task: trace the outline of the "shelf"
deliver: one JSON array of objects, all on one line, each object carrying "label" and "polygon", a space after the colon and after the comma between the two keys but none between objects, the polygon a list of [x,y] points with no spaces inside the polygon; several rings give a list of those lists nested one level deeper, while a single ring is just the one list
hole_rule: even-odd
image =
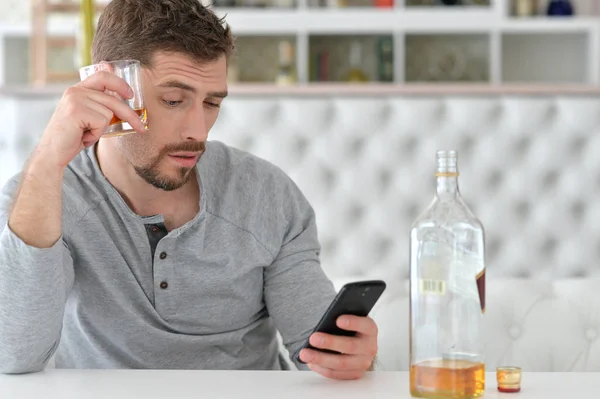
[{"label": "shelf", "polygon": [[[328,35],[324,36],[311,35],[309,39],[310,82],[349,82],[354,79],[354,83],[377,82],[394,82],[394,64],[393,60],[394,38],[389,35],[363,35],[341,36]],[[357,68],[353,71],[351,67],[354,63]]]},{"label": "shelf", "polygon": [[490,81],[490,64],[489,66],[490,39],[489,35],[461,35],[457,34],[435,35],[430,34],[426,35],[406,35],[406,53],[405,60],[406,82],[447,82],[480,83]]},{"label": "shelf", "polygon": [[[313,7],[317,0],[292,0],[289,4],[298,3],[298,7],[244,8],[215,8],[217,15],[224,17],[237,37],[238,82],[249,84],[272,84],[280,74],[278,68],[278,45],[282,38],[293,43],[295,80],[299,86],[314,82],[343,83],[348,70],[348,44],[357,39],[363,43],[364,70],[371,84],[384,81],[383,85],[424,83],[439,84],[456,83],[474,85],[530,82],[560,84],[600,84],[600,16],[585,15],[563,18],[539,16],[527,18],[509,16],[506,8],[496,0],[490,1],[490,5],[444,7],[410,6],[403,1],[390,8],[361,7],[366,0],[345,0],[358,6],[343,8]],[[0,86],[6,83],[25,84],[29,60],[28,39],[31,34],[30,23],[8,25],[0,23]],[[77,17],[63,15],[49,19],[48,35],[65,44],[65,55],[70,50],[71,37],[78,32]],[[393,53],[384,63],[378,58],[377,47],[382,37],[392,43]],[[441,48],[437,61],[418,66],[428,48]],[[67,55],[59,62],[61,67],[73,63],[73,55]],[[456,62],[466,64],[461,72],[451,66]],[[439,61],[443,67],[438,72],[434,63]],[[462,60],[461,52],[467,54],[467,61]],[[322,74],[324,63],[328,72]]]},{"label": "shelf", "polygon": [[349,84],[341,82],[337,83],[310,83],[291,86],[281,86],[273,84],[239,84],[229,85],[228,92],[234,96],[245,95],[334,95],[338,96],[348,94],[371,95],[379,98],[384,95],[421,95],[426,96],[452,94],[477,95],[497,94],[508,95],[542,95],[561,94],[600,95],[600,87],[580,84],[557,84],[553,85],[539,84],[515,84],[493,85],[485,83],[476,83],[469,85],[457,83],[409,83],[399,84],[379,83]]},{"label": "shelf", "polygon": [[[571,95],[587,95],[600,96],[600,87],[596,86],[571,84],[572,85],[520,84],[510,84],[500,85],[478,84],[469,85],[457,84],[375,84],[351,85],[343,83],[311,83],[292,86],[283,86],[272,84],[238,84],[228,86],[229,96],[263,96],[270,95],[279,96],[284,95],[304,96],[325,95],[329,96],[352,95],[367,95],[379,98],[386,95],[421,96],[459,95],[541,95],[545,96],[562,94]],[[0,86],[0,95],[24,97],[38,99],[43,96],[59,97],[68,86],[64,84],[55,84],[42,87],[34,87],[27,85],[20,85]]]},{"label": "shelf", "polygon": [[[51,12],[66,13],[76,13],[80,12],[81,7],[79,3],[63,2],[57,3],[49,3],[45,6],[47,10]],[[101,13],[107,5],[105,4],[95,4],[95,9],[97,13]]]},{"label": "shelf", "polygon": [[600,27],[600,18],[557,18],[535,17],[533,18],[514,18],[506,21],[500,25],[500,31],[508,33],[561,33],[586,32]]},{"label": "shelf", "polygon": [[[291,44],[292,51],[292,57],[297,52],[295,44],[296,40],[294,36],[241,36],[236,41],[236,53],[232,62],[234,69],[230,68],[229,75],[233,72],[237,75],[236,81],[240,83],[249,83],[276,82],[278,71],[279,47],[281,41],[285,41]],[[271,62],[265,62],[265,60],[271,60]]]},{"label": "shelf", "polygon": [[[277,8],[219,8],[214,10],[220,16],[224,16],[236,35],[323,34],[366,34],[423,33],[449,32],[460,33],[501,31],[506,32],[521,32],[528,33],[589,31],[600,27],[600,17],[550,18],[545,17],[523,18],[502,18],[484,7],[452,7],[440,9],[434,8],[412,7],[403,9],[365,8],[334,9],[324,8],[293,9]],[[50,18],[48,32],[54,36],[72,35],[78,28],[75,17]],[[0,25],[0,36],[29,36],[32,32],[29,24]]]},{"label": "shelf", "polygon": [[217,9],[216,13],[220,16],[225,16],[234,33],[238,35],[257,34],[300,34],[304,33],[327,34],[359,34],[396,33],[406,31],[417,32],[453,30],[468,32],[487,31],[491,25],[496,24],[496,18],[489,11],[473,10],[455,10],[451,11],[431,10],[406,10],[377,8],[373,9],[363,9],[359,8],[339,10],[324,8],[290,10],[270,9],[249,9],[241,10],[233,8],[231,9]]}]

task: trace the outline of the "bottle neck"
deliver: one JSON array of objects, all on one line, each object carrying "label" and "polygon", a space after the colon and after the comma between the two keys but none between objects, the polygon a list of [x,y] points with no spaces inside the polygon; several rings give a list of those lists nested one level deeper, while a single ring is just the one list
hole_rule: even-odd
[{"label": "bottle neck", "polygon": [[455,197],[461,194],[459,193],[458,180],[458,174],[452,173],[436,173],[437,179],[437,184],[436,193],[438,197]]},{"label": "bottle neck", "polygon": [[352,42],[350,50],[349,63],[351,68],[355,68],[356,69],[360,67],[361,61],[361,47],[360,43],[356,42]]},{"label": "bottle neck", "polygon": [[279,44],[279,67],[287,67],[292,65],[293,61],[293,49],[291,43],[287,41],[281,41]]}]

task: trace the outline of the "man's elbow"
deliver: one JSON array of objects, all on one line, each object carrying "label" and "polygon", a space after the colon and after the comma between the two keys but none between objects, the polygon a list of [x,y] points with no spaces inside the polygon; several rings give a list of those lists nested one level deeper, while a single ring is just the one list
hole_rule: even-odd
[{"label": "man's elbow", "polygon": [[42,360],[38,361],[25,360],[22,356],[0,356],[0,374],[27,374],[40,372],[44,370],[47,362]]},{"label": "man's elbow", "polygon": [[43,371],[45,367],[42,365],[36,365],[34,366],[22,364],[16,364],[6,365],[2,364],[0,367],[0,374],[11,375],[26,374],[37,373]]}]

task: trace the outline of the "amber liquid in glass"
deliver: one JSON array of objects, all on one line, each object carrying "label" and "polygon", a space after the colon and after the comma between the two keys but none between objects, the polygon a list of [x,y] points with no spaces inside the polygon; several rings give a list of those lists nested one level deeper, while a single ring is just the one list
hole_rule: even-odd
[{"label": "amber liquid in glass", "polygon": [[[136,131],[130,127],[128,123],[122,120],[117,116],[115,114],[109,124],[110,131],[103,135],[102,137],[108,138],[109,137],[114,137],[121,136],[129,134],[136,133]],[[139,116],[142,123],[146,124],[147,118],[147,112],[146,108],[141,108],[139,109],[134,109],[134,112]]]},{"label": "amber liquid in glass", "polygon": [[430,399],[465,399],[478,398],[483,395],[485,386],[485,367],[483,363],[478,363],[462,360],[439,359],[421,362],[412,366],[410,372],[410,384],[411,396],[416,397]]}]

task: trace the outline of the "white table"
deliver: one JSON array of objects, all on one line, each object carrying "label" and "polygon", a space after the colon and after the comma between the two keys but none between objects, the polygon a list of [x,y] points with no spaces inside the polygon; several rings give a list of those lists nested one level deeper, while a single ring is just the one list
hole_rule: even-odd
[{"label": "white table", "polygon": [[[313,398],[342,399],[409,399],[408,372],[373,372],[358,381],[332,381],[312,372],[286,371],[174,371],[152,370],[56,370],[52,369],[39,373],[23,375],[0,375],[0,398],[23,399],[188,399],[230,398],[241,399],[302,399]],[[487,373],[485,399],[569,399],[598,397],[600,390],[600,373],[523,373],[522,392],[510,394],[497,392],[495,373]]]}]

